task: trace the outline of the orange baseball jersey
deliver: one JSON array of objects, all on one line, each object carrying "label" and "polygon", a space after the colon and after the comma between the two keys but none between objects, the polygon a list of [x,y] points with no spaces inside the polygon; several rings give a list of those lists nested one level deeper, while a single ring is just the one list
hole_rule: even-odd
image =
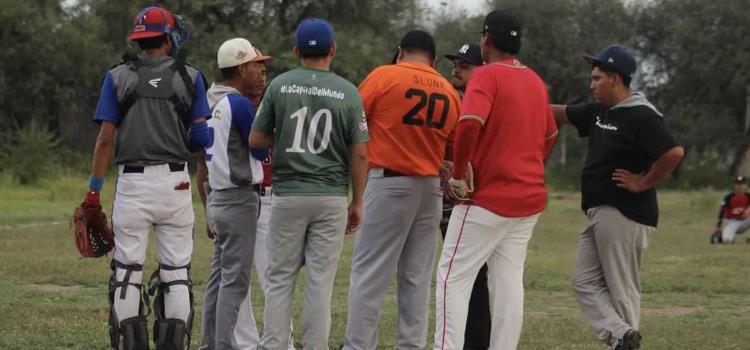
[{"label": "orange baseball jersey", "polygon": [[372,71],[358,87],[362,97],[371,141],[367,144],[369,164],[369,168],[385,168],[408,176],[437,176],[439,167],[445,156],[445,148],[456,127],[460,109],[460,99],[451,84],[429,65],[413,62],[403,62],[398,64],[381,66]]}]

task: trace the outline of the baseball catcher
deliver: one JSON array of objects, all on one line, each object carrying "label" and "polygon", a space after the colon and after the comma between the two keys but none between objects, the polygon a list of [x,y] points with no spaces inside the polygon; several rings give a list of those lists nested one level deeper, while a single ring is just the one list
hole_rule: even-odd
[{"label": "baseball catcher", "polygon": [[109,253],[114,248],[114,239],[113,232],[107,224],[107,219],[100,204],[100,194],[97,192],[88,192],[86,197],[80,205],[74,209],[73,215],[71,219],[71,225],[74,230],[76,244],[79,251],[83,257],[92,258],[97,258]]},{"label": "baseball catcher", "polygon": [[89,192],[101,192],[108,163],[112,154],[118,173],[112,213],[112,231],[115,235],[109,284],[109,325],[111,348],[121,350],[149,350],[146,306],[148,302],[143,295],[143,275],[149,237],[153,231],[159,243],[159,287],[154,292],[163,292],[156,299],[153,333],[156,350],[183,350],[189,348],[193,310],[192,285],[189,272],[192,251],[194,218],[190,178],[187,163],[193,152],[203,149],[209,143],[209,129],[206,121],[212,115],[207,104],[204,79],[201,72],[191,67],[178,57],[179,48],[189,41],[190,35],[185,23],[166,9],[158,6],[149,6],[135,16],[128,40],[139,47],[141,53],[107,70],[104,76],[94,119],[100,126],[93,157],[92,171],[89,180]]}]

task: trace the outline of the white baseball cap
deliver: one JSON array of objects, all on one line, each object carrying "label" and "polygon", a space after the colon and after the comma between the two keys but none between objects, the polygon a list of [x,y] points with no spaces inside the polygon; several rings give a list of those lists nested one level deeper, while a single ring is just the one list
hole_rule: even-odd
[{"label": "white baseball cap", "polygon": [[237,66],[252,61],[259,61],[260,56],[257,51],[248,40],[241,38],[234,38],[226,41],[218,48],[217,58],[218,68],[220,69]]}]

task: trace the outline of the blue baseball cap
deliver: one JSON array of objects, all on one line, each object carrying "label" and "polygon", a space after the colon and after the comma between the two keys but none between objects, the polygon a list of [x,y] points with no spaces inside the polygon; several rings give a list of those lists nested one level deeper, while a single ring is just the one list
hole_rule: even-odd
[{"label": "blue baseball cap", "polygon": [[635,59],[629,51],[623,47],[615,44],[609,46],[599,53],[597,56],[585,55],[584,58],[589,64],[597,64],[607,69],[618,73],[625,79],[632,79],[637,67]]},{"label": "blue baseball cap", "polygon": [[304,20],[298,25],[296,33],[296,47],[302,51],[323,52],[327,52],[330,46],[334,44],[333,31],[330,23],[325,20],[313,18]]}]

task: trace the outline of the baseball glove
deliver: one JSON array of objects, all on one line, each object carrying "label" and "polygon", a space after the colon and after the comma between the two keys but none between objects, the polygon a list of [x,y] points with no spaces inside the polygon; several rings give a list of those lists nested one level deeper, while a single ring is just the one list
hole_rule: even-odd
[{"label": "baseball glove", "polygon": [[453,162],[447,160],[442,162],[441,166],[439,167],[439,171],[440,185],[443,193],[447,196],[450,192],[449,180],[451,179],[451,175],[453,166]]},{"label": "baseball glove", "polygon": [[470,200],[470,196],[474,191],[474,176],[473,169],[471,163],[467,163],[466,173],[463,179],[458,180],[451,177],[448,181],[448,191],[447,193],[449,197],[458,202],[464,202]]},{"label": "baseball glove", "polygon": [[86,198],[79,206],[75,208],[71,220],[71,227],[73,228],[75,235],[76,246],[83,257],[100,257],[110,252],[114,246],[114,236],[112,231],[108,225],[106,216],[99,204],[99,193],[93,192],[89,192]]},{"label": "baseball glove", "polygon": [[440,229],[444,237],[447,230],[447,228],[453,207],[452,200],[449,195],[450,191],[449,181],[451,177],[453,163],[450,161],[443,161],[439,169],[440,184],[442,192],[444,194],[442,206],[442,215],[440,223]]}]

